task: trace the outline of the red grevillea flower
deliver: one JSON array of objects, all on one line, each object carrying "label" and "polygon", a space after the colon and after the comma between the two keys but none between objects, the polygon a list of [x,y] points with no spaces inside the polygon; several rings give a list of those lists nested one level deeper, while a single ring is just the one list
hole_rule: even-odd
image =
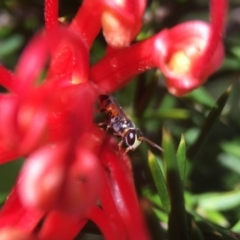
[{"label": "red grevillea flower", "polygon": [[134,44],[127,48],[123,48],[115,53],[108,55],[91,68],[90,76],[96,83],[100,84],[103,89],[110,92],[117,90],[129,82],[133,76],[154,67],[158,67],[166,77],[167,86],[170,93],[177,96],[181,96],[202,85],[206,80],[208,76],[218,69],[222,62],[224,55],[223,45],[221,38],[224,32],[224,25],[227,8],[227,0],[212,0],[210,8],[211,12],[211,24],[200,21],[191,21],[180,24],[170,29],[165,29],[158,34],[141,42]]},{"label": "red grevillea flower", "polygon": [[[113,47],[123,47],[129,45],[131,41],[135,38],[139,31],[141,27],[142,21],[141,19],[145,9],[146,1],[144,0],[121,1],[117,0],[94,0],[92,1],[84,0],[81,7],[78,12],[71,25],[71,28],[81,34],[86,43],[88,47],[90,47],[94,39],[102,27],[105,38],[108,44]],[[89,20],[89,19],[91,19],[91,26]]]},{"label": "red grevillea flower", "polygon": [[[97,96],[98,92],[89,81],[76,81],[81,84],[73,84],[72,80],[76,75],[75,66],[89,60],[83,57],[75,58],[76,52],[70,52],[74,63],[60,72],[53,76],[51,71],[61,63],[50,62],[50,72],[44,82],[37,87],[35,81],[38,71],[44,66],[49,45],[51,50],[52,38],[48,39],[39,33],[25,50],[16,69],[16,77],[2,67],[1,71],[5,78],[3,84],[11,93],[1,95],[0,107],[3,112],[0,117],[5,124],[0,126],[1,146],[1,163],[6,162],[22,156],[27,156],[15,186],[5,203],[0,213],[0,228],[5,230],[1,233],[20,238],[23,234],[27,239],[36,237],[42,239],[71,239],[77,234],[89,218],[97,224],[107,239],[114,239],[116,235],[121,239],[126,239],[133,234],[136,229],[140,228],[139,235],[143,239],[148,239],[148,234],[139,207],[130,171],[126,164],[129,159],[125,156],[125,162],[115,153],[118,149],[107,142],[101,147],[105,134],[92,123],[93,113],[93,104]],[[70,31],[69,37],[60,38],[62,29],[59,26],[59,44],[64,43],[63,48],[70,45],[69,51],[73,51],[75,42]],[[123,198],[126,194],[132,198],[134,208],[130,207],[127,199]],[[113,192],[119,181],[125,182],[117,193]],[[116,183],[110,172],[115,172],[121,177]],[[28,66],[28,58],[31,58],[35,65]],[[37,224],[42,220],[42,227],[36,230]],[[135,221],[135,216],[139,219],[135,225],[128,224]],[[39,61],[36,60],[39,49],[41,49]],[[96,204],[100,200],[101,208]],[[129,180],[125,183],[126,174]],[[81,77],[85,75],[82,69]],[[121,202],[122,208],[117,205]],[[120,164],[121,168],[114,164]],[[64,29],[66,35],[68,30]],[[125,191],[130,189],[130,193]],[[79,47],[76,43],[75,48]],[[133,212],[128,211],[132,208]]]},{"label": "red grevillea flower", "polygon": [[[96,223],[106,239],[147,240],[149,236],[139,205],[133,182],[129,159],[127,155],[122,155],[113,139],[105,137],[105,133],[92,122],[95,101],[100,93],[113,92],[127,84],[133,76],[156,66],[166,75],[168,89],[172,94],[181,95],[186,93],[202,84],[210,74],[218,68],[223,57],[222,37],[227,0],[211,0],[211,23],[193,21],[180,24],[170,29],[166,29],[146,40],[133,44],[131,42],[137,34],[141,26],[141,18],[145,8],[145,0],[108,1],[104,0],[84,1],[72,23],[68,26],[62,26],[58,21],[58,0],[45,0],[46,29],[34,37],[21,55],[14,74],[0,66],[0,84],[10,92],[0,94],[0,164],[22,157],[25,161],[18,177],[17,181],[0,212],[0,235],[9,239],[73,239],[81,230],[89,219]],[[89,66],[89,51],[94,40],[101,28],[111,51],[94,66]],[[42,71],[46,71],[46,78],[38,82]]]}]

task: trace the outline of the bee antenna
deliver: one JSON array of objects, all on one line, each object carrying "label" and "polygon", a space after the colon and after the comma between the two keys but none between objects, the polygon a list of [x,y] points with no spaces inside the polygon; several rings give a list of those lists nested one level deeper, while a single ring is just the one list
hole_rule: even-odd
[{"label": "bee antenna", "polygon": [[150,144],[152,146],[158,149],[163,152],[165,151],[160,147],[160,146],[153,142],[149,139],[145,137],[141,137],[141,140],[146,142]]}]

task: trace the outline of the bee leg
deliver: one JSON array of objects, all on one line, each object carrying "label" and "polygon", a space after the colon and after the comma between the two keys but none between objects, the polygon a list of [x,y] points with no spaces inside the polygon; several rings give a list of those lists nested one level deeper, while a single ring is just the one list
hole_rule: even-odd
[{"label": "bee leg", "polygon": [[106,134],[108,131],[111,127],[110,125],[109,125],[108,124],[105,130]]},{"label": "bee leg", "polygon": [[104,131],[106,131],[106,123],[104,122],[100,123],[97,124],[99,128],[103,130]]},{"label": "bee leg", "polygon": [[[122,138],[122,135],[121,135],[117,133],[113,133],[113,135],[117,137]],[[120,142],[122,142],[121,146],[123,143],[123,141]]]},{"label": "bee leg", "polygon": [[124,152],[124,154],[128,154],[126,153],[129,152],[131,149],[128,147]]},{"label": "bee leg", "polygon": [[[118,145],[120,153],[123,148],[122,147],[124,141],[122,140],[121,140]],[[126,149],[125,150],[123,154],[125,154],[129,151],[133,149],[130,147],[129,147]]]},{"label": "bee leg", "polygon": [[104,122],[100,123],[98,123],[98,125],[100,128],[104,127],[105,124],[106,126],[106,123]]},{"label": "bee leg", "polygon": [[118,143],[119,151],[120,153],[122,149],[123,140],[122,140]]},{"label": "bee leg", "polygon": [[104,122],[100,123],[97,125],[107,133],[108,131],[111,127],[112,126],[108,125]]},{"label": "bee leg", "polygon": [[121,148],[122,148],[123,140],[122,140],[118,143],[118,147]]}]

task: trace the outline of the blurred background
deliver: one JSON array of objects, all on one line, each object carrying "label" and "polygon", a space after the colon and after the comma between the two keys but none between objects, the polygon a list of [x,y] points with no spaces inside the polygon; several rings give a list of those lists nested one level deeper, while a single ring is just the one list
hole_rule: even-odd
[{"label": "blurred background", "polygon": [[[128,86],[113,94],[120,104],[144,134],[148,138],[160,145],[162,140],[162,127],[168,128],[171,133],[174,143],[177,149],[182,133],[186,141],[188,163],[191,167],[187,171],[184,183],[186,208],[212,223],[240,234],[240,114],[240,0],[230,0],[224,39],[226,56],[221,68],[213,75],[209,79],[204,86],[181,98],[173,97],[167,92],[164,81],[164,77],[158,70],[153,69],[136,77]],[[34,34],[44,26],[44,0],[2,0],[0,4],[0,63],[11,70],[13,70],[24,47]],[[179,23],[193,19],[209,20],[209,0],[148,0],[142,29],[136,40],[142,40],[165,28],[169,28]],[[160,222],[165,223],[164,211],[161,211],[161,204],[156,197],[157,193],[148,164],[148,148],[154,153],[161,164],[161,153],[144,143],[134,152],[130,153],[132,161],[135,180],[137,189],[140,196],[150,202],[153,210]],[[0,201],[3,202],[15,180],[22,161],[18,160],[11,163],[0,166]],[[208,120],[206,129],[202,129],[209,113],[217,100],[231,84],[232,90],[220,116],[213,120]],[[78,10],[81,1],[72,0],[61,0],[59,14],[70,22]],[[106,44],[101,33],[92,46],[90,58],[92,64],[98,61],[105,53]],[[203,140],[196,142],[201,131],[205,131]],[[5,92],[2,87],[0,91]]]}]

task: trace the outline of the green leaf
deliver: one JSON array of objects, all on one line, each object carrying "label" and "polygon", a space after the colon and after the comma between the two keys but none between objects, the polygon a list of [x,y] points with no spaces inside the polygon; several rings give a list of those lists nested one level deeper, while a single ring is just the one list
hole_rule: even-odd
[{"label": "green leaf", "polygon": [[191,235],[191,240],[204,240],[204,238],[200,230],[194,220],[192,220],[191,223],[191,230],[190,237]]},{"label": "green leaf", "polygon": [[11,53],[15,51],[20,48],[23,43],[24,40],[22,36],[17,34],[10,37],[3,42],[1,44],[0,59],[2,59],[7,56]]},{"label": "green leaf", "polygon": [[239,149],[240,143],[240,139],[236,139],[232,141],[225,141],[221,143],[221,147],[225,152],[230,154],[238,158],[240,158],[240,147]]},{"label": "green leaf", "polygon": [[223,166],[238,174],[240,174],[240,158],[235,157],[235,156],[223,153],[219,155],[218,158],[222,165]]},{"label": "green leaf", "polygon": [[235,232],[240,233],[240,220],[238,220],[236,224],[230,229]]},{"label": "green leaf", "polygon": [[190,117],[190,113],[189,111],[185,109],[180,109],[175,108],[171,109],[164,109],[160,111],[153,113],[152,112],[150,113],[146,112],[145,117],[146,121],[148,119],[156,118],[157,119],[172,119],[179,120],[188,119]]},{"label": "green leaf", "polygon": [[237,240],[229,235],[228,233],[229,231],[216,226],[209,223],[202,221],[198,221],[197,224],[202,233],[205,238],[203,239],[216,240]]},{"label": "green leaf", "polygon": [[180,176],[182,182],[183,184],[185,179],[186,163],[186,145],[185,140],[183,135],[182,134],[179,146],[177,152],[177,160]]},{"label": "green leaf", "polygon": [[149,155],[148,160],[149,165],[157,190],[159,197],[162,203],[163,208],[168,212],[170,211],[170,205],[168,193],[166,185],[166,182],[163,174],[159,164],[157,160],[153,154],[149,151]]},{"label": "green leaf", "polygon": [[169,240],[180,240],[185,239],[185,240],[189,239],[187,226],[186,213],[184,203],[184,197],[183,193],[182,184],[179,174],[176,156],[172,140],[170,134],[167,130],[163,130],[163,147],[164,151],[163,153],[166,166],[166,176],[168,189],[170,197],[171,209],[170,213],[169,218],[168,230]]},{"label": "green leaf", "polygon": [[201,87],[185,95],[184,98],[190,99],[194,101],[196,103],[198,103],[211,109],[214,104],[214,100],[211,96],[205,89],[204,87]]},{"label": "green leaf", "polygon": [[238,71],[240,67],[240,61],[238,59],[231,57],[227,56],[224,60],[222,65],[222,69],[226,71],[226,70],[230,71],[228,70],[233,71]]},{"label": "green leaf", "polygon": [[240,48],[238,45],[237,47],[233,47],[231,48],[231,52],[238,58],[240,59]]},{"label": "green leaf", "polygon": [[198,207],[205,209],[212,210],[224,211],[225,210],[231,210],[232,208],[236,208],[240,206],[240,190],[236,190],[236,191],[221,193],[209,193],[198,195],[195,196],[197,201]]},{"label": "green leaf", "polygon": [[165,230],[163,228],[159,223],[159,221],[158,216],[157,216],[155,211],[154,210],[150,205],[146,204],[146,206],[142,209],[144,210],[144,214],[148,227],[149,230],[151,234],[151,239],[164,239],[164,234]]},{"label": "green leaf", "polygon": [[167,223],[168,219],[168,215],[165,215],[167,214],[163,212],[158,209],[153,207],[153,210],[157,217],[161,222]]},{"label": "green leaf", "polygon": [[143,188],[142,195],[143,193],[144,198],[148,199],[151,203],[153,207],[152,208],[159,220],[160,221],[166,223],[167,223],[168,219],[168,216],[169,212],[168,212],[163,208],[162,203],[160,200],[159,195],[155,193],[152,193],[149,188]]},{"label": "green leaf", "polygon": [[23,161],[19,159],[5,164],[2,164],[0,167],[0,203],[2,203],[4,201],[12,187],[16,179],[18,173],[23,163]]},{"label": "green leaf", "polygon": [[208,219],[211,222],[218,225],[219,226],[225,227],[229,227],[229,223],[226,219],[225,216],[218,211],[217,211],[210,209],[208,210],[204,210],[206,211],[199,210],[201,211],[201,215],[205,217],[204,218]]},{"label": "green leaf", "polygon": [[189,148],[187,152],[187,157],[188,155],[189,160],[194,160],[194,159],[200,150],[206,139],[208,135],[214,124],[221,114],[222,111],[228,99],[229,95],[231,91],[231,86],[227,88],[227,89],[219,98],[214,106],[211,110],[206,119],[202,127],[198,137],[194,144],[190,147]]}]

